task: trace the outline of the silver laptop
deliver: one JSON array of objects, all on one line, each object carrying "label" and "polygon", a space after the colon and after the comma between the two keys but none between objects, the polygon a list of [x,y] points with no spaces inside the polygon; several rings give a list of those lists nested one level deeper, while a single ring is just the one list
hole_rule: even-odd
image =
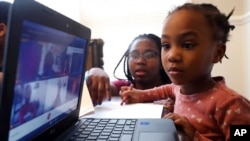
[{"label": "silver laptop", "polygon": [[85,71],[86,55],[91,34],[91,30],[87,27],[74,21],[55,11],[33,0],[15,0],[10,14],[8,35],[6,41],[6,47],[3,70],[4,74],[3,86],[0,96],[0,140],[5,141],[50,140],[91,140],[150,141],[172,141],[177,140],[177,134],[176,129],[172,120],[162,119],[99,119],[83,118],[79,119],[80,103]]}]

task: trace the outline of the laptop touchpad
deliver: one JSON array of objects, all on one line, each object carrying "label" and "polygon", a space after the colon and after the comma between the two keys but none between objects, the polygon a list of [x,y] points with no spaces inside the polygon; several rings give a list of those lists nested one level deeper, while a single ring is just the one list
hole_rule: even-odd
[{"label": "laptop touchpad", "polygon": [[164,141],[168,140],[169,141],[175,141],[175,140],[169,133],[159,132],[140,132],[139,141]]}]

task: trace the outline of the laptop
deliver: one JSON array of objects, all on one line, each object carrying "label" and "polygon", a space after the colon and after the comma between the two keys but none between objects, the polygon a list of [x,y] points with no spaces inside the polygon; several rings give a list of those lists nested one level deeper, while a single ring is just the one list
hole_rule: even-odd
[{"label": "laptop", "polygon": [[[116,139],[122,141],[126,140],[141,141],[150,141],[154,140],[161,141],[172,141],[177,140],[177,134],[175,126],[172,120],[166,119],[123,119],[79,118],[80,105],[83,87],[86,60],[86,56],[91,35],[91,30],[87,27],[33,0],[15,0],[12,7],[8,24],[9,28],[7,36],[3,70],[4,74],[3,85],[0,97],[0,141],[6,141],[49,140],[107,140]],[[79,130],[83,131],[93,132],[88,137]],[[111,132],[111,125],[117,125],[120,127],[115,127]],[[94,129],[93,125],[101,125]],[[119,132],[124,134],[118,136]]]}]

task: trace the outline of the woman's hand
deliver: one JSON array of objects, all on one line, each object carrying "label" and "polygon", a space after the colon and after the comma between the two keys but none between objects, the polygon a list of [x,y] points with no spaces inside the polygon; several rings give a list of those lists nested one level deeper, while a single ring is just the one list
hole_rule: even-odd
[{"label": "woman's hand", "polygon": [[93,68],[89,70],[88,75],[86,82],[87,86],[89,90],[90,95],[94,105],[101,104],[104,98],[107,98],[109,101],[111,98],[110,81],[108,74],[103,70],[99,68]]},{"label": "woman's hand", "polygon": [[188,140],[192,141],[194,137],[195,131],[194,127],[190,124],[188,120],[185,116],[181,116],[178,114],[173,113],[169,113],[165,115],[164,118],[172,119],[174,122],[178,131],[178,135],[182,137],[180,138],[184,138],[183,139],[188,141]]}]

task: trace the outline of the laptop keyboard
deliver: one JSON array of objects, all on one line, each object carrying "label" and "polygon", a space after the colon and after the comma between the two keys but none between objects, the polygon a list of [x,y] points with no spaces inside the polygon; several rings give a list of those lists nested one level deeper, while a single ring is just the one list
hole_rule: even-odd
[{"label": "laptop keyboard", "polygon": [[78,130],[71,136],[70,141],[131,141],[135,128],[135,127],[137,120],[135,119],[86,119]]}]

